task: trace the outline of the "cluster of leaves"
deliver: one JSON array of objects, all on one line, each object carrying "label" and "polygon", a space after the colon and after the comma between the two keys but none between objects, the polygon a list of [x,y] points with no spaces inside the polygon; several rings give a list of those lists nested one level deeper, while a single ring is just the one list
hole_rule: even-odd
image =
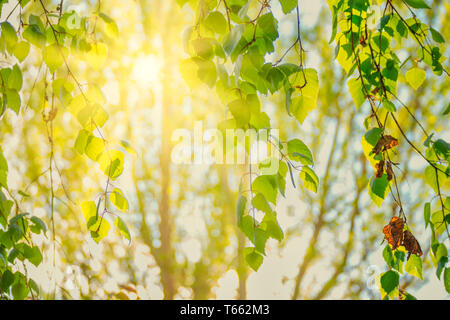
[{"label": "cluster of leaves", "polygon": [[418,242],[410,231],[402,218],[396,216],[390,219],[390,223],[383,228],[383,232],[388,242],[383,252],[383,257],[390,270],[378,276],[378,283],[382,298],[392,298],[397,296],[401,299],[415,299],[414,297],[400,288],[399,273],[403,274],[403,264],[405,260],[405,254],[407,251],[406,262],[404,271],[423,280],[422,269],[422,261],[420,258],[422,251]]},{"label": "cluster of leaves", "polygon": [[[89,84],[87,90],[81,87],[70,66],[70,61],[84,60],[92,70],[100,70],[108,56],[107,42],[118,37],[119,31],[116,22],[104,13],[98,10],[86,16],[80,16],[76,11],[64,12],[61,2],[54,11],[49,10],[42,1],[18,1],[16,8],[20,4],[19,25],[17,30],[7,21],[0,23],[0,49],[8,66],[0,70],[1,91],[0,104],[0,119],[8,108],[13,110],[18,116],[25,105],[21,99],[21,91],[23,83],[22,69],[27,60],[28,55],[36,54],[46,66],[45,87],[51,90],[51,100],[47,93],[43,94],[42,113],[44,122],[53,130],[53,122],[58,110],[71,113],[81,126],[74,147],[79,154],[85,154],[92,160],[98,163],[108,180],[104,195],[92,213],[89,206],[91,202],[82,203],[82,207],[91,236],[97,243],[104,237],[109,229],[108,222],[102,216],[98,218],[100,202],[104,200],[104,212],[112,213],[107,208],[108,201],[121,211],[128,211],[128,202],[119,187],[110,192],[107,187],[122,173],[125,155],[122,151],[109,149],[107,140],[103,137],[101,129],[109,118],[103,106],[106,102],[104,97],[96,85]],[[28,217],[28,213],[19,213],[17,207],[15,216],[8,220],[13,203],[1,192],[0,201],[1,210],[0,223],[3,227],[0,231],[0,270],[1,274],[0,289],[2,296],[9,297],[11,292],[13,297],[21,299],[38,290],[36,283],[18,271],[12,274],[10,263],[14,263],[16,258],[22,261],[26,259],[37,266],[43,260],[39,248],[30,245],[29,232],[35,233],[46,232],[45,224],[36,217]],[[7,169],[6,161],[0,153],[0,185],[7,191],[6,173]],[[130,241],[130,232],[122,219],[116,216],[115,225],[120,234]],[[52,149],[50,163],[51,169],[53,158],[53,148],[52,133],[49,133],[49,141]],[[120,144],[127,151],[133,150],[126,141]],[[0,12],[4,3],[0,1]],[[97,217],[93,223],[92,215]]]},{"label": "cluster of leaves", "polygon": [[[233,0],[224,0],[190,1],[178,0],[181,7],[187,3],[196,13],[196,24],[184,31],[184,46],[189,58],[181,62],[180,73],[193,90],[203,83],[211,88],[215,87],[219,97],[232,117],[219,124],[220,129],[271,130],[270,118],[261,108],[260,100],[263,96],[283,92],[286,97],[286,112],[301,124],[309,112],[316,107],[319,86],[317,71],[303,67],[301,55],[299,65],[288,63],[281,63],[284,55],[275,63],[266,62],[266,55],[275,51],[276,41],[279,37],[277,21],[271,11],[269,1]],[[277,215],[273,208],[276,204],[278,193],[284,196],[288,171],[295,188],[293,171],[297,170],[304,187],[316,192],[319,180],[312,167],[314,163],[310,149],[299,139],[293,139],[283,143],[269,134],[265,142],[273,145],[281,155],[280,159],[269,159],[269,161],[279,161],[278,172],[274,174],[263,174],[260,169],[268,164],[263,162],[252,172],[253,168],[249,164],[249,191],[242,186],[237,207],[238,226],[254,246],[246,248],[245,253],[246,262],[256,271],[262,263],[267,239],[272,237],[280,242],[283,238],[283,233],[277,221]],[[297,1],[280,1],[284,14],[288,14],[295,9],[298,11]],[[251,144],[256,141],[244,140],[244,146],[250,158]],[[303,54],[299,31],[291,49],[298,45]],[[260,222],[255,217],[255,210],[264,214]]]},{"label": "cluster of leaves", "polygon": [[[423,152],[406,136],[395,116],[398,106],[406,109],[413,119],[420,124],[415,116],[397,96],[397,89],[401,68],[411,65],[404,75],[405,82],[415,91],[425,82],[426,72],[422,66],[427,65],[436,76],[449,75],[442,65],[446,58],[442,55],[445,39],[436,29],[420,21],[412,9],[431,9],[423,0],[404,0],[402,9],[391,1],[379,0],[375,1],[363,0],[328,0],[333,19],[331,42],[336,41],[336,59],[350,78],[347,83],[350,93],[357,108],[361,107],[365,101],[369,102],[371,112],[364,122],[367,132],[362,138],[363,151],[374,169],[374,176],[370,179],[368,187],[370,197],[379,207],[390,191],[396,203],[400,208],[400,213],[406,218],[402,205],[393,167],[395,163],[391,160],[390,149],[398,144],[397,139],[385,133],[389,130],[387,123],[389,117],[393,120],[394,128],[400,132],[405,140],[428,164],[424,173],[424,181],[431,186],[439,199],[440,209],[431,215],[430,203],[425,204],[425,224],[431,228],[433,261],[437,267],[438,278],[448,261],[447,249],[436,235],[448,231],[449,210],[448,199],[442,193],[442,188],[448,186],[450,169],[449,164],[449,144],[442,139],[433,140],[433,134],[429,135],[423,130],[427,138],[424,145],[427,149]],[[394,256],[388,245],[383,255],[390,270],[381,276],[381,296],[393,297],[398,296],[398,285],[399,277],[393,268],[402,273],[399,263],[404,260],[404,255],[394,247]],[[417,44],[417,51],[402,61],[394,49],[409,37]],[[421,278],[421,259],[413,255],[407,262],[407,273],[414,266],[415,273]],[[373,7],[382,11],[380,21],[375,21]],[[411,18],[405,18],[400,12],[406,8],[411,14]],[[444,277],[445,288],[450,292],[449,279]],[[371,119],[376,119],[376,126],[371,126]],[[438,248],[444,248],[439,250],[439,257],[436,256]]]},{"label": "cluster of leaves", "polygon": [[[8,192],[8,188],[6,175],[8,170],[8,165],[0,149],[0,252],[0,299],[17,299],[22,300],[30,295],[34,297],[39,294],[39,287],[35,281],[26,275],[26,267],[24,263],[25,259],[36,267],[41,264],[43,257],[40,249],[31,242],[31,234],[46,234],[47,230],[45,223],[38,217],[25,212],[20,213],[17,202],[9,199],[3,192],[4,189]],[[24,272],[18,270],[16,265],[20,262],[22,263]],[[19,192],[24,196],[27,196],[24,192]]]}]

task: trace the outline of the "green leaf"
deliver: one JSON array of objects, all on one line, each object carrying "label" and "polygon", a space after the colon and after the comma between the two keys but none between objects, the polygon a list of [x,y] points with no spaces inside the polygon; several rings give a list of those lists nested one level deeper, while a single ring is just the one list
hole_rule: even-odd
[{"label": "green leaf", "polygon": [[40,292],[39,286],[38,285],[33,279],[29,279],[28,283],[30,288],[36,293],[39,294]]},{"label": "green leaf", "polygon": [[180,62],[179,66],[179,70],[182,77],[186,83],[191,89],[192,90],[198,87],[201,83],[199,78],[197,74],[198,74],[198,66],[196,63],[194,58],[190,58]]},{"label": "green leaf", "polygon": [[[449,178],[442,172],[438,170],[435,170],[430,164],[425,170],[425,174],[424,178],[426,183],[431,187],[432,187],[435,192],[438,193],[437,177],[439,180],[439,185],[440,189],[444,188],[446,185],[448,188],[448,183],[450,182],[450,178]],[[445,173],[445,168],[441,165],[436,164],[435,166],[444,171]]]},{"label": "green leaf", "polygon": [[438,156],[444,157],[445,159],[449,159],[450,157],[450,144],[449,144],[445,141],[442,139],[437,139],[433,144],[433,148]]},{"label": "green leaf", "polygon": [[406,250],[405,251],[404,247],[400,247],[393,251],[394,257],[394,263],[393,268],[402,274],[403,274],[403,263],[405,259],[406,255],[405,256]]},{"label": "green leaf", "polygon": [[417,298],[410,294],[406,292],[403,293],[404,297],[404,300],[417,300]]},{"label": "green leaf", "polygon": [[39,16],[38,16],[31,14],[30,13],[29,20],[29,25],[36,25],[36,26],[40,31],[45,32],[45,28],[43,23]]},{"label": "green leaf", "polygon": [[406,272],[423,280],[422,271],[422,261],[420,257],[415,254],[412,254],[409,258],[405,265],[405,270]]},{"label": "green leaf", "polygon": [[392,292],[398,287],[399,283],[399,275],[396,271],[389,270],[382,275],[380,279],[380,282],[383,289],[388,295]]},{"label": "green leaf", "polygon": [[430,144],[432,138],[434,134],[435,133],[431,133],[426,139],[424,142],[424,146],[428,148]]},{"label": "green leaf", "polygon": [[270,128],[270,119],[266,113],[264,112],[259,112],[255,113],[253,112],[252,111],[250,120],[249,122],[251,126],[257,130],[263,129],[266,128]]},{"label": "green leaf", "polygon": [[365,133],[364,137],[368,144],[369,144],[373,147],[376,145],[381,137],[382,129],[380,128],[373,128],[371,129]]},{"label": "green leaf", "polygon": [[227,27],[227,22],[223,14],[218,11],[211,11],[205,19],[203,23],[207,27],[216,33],[221,34],[222,34],[226,33]]},{"label": "green leaf", "polygon": [[244,216],[246,207],[247,199],[245,196],[241,195],[240,195],[237,202],[236,211],[238,225],[242,224],[241,223],[242,217]]},{"label": "green leaf", "polygon": [[303,182],[303,185],[308,189],[316,193],[317,193],[318,186],[319,182],[319,179],[314,171],[310,168],[306,166],[303,166],[302,170],[300,173],[300,178]]},{"label": "green leaf", "polygon": [[131,240],[131,236],[128,228],[124,221],[119,217],[117,216],[115,220],[115,226],[119,231],[122,236],[126,239],[130,241]]},{"label": "green leaf", "polygon": [[120,143],[120,144],[127,152],[136,156],[138,155],[136,150],[133,148],[129,142],[125,140],[121,140]]},{"label": "green leaf", "polygon": [[[15,259],[18,258],[22,261],[23,261],[23,256],[17,248],[13,248],[9,253],[7,258],[10,263],[13,264],[15,263]],[[19,240],[17,239],[13,239],[13,242],[17,242]]]},{"label": "green leaf", "polygon": [[384,99],[383,102],[382,106],[388,111],[391,112],[395,112],[396,110],[396,108],[394,104],[390,101],[386,99]]},{"label": "green leaf", "polygon": [[24,0],[20,1],[20,4],[22,8],[26,6],[31,0]]},{"label": "green leaf", "polygon": [[431,34],[434,41],[438,43],[445,43],[445,40],[441,33],[435,29],[431,27],[430,28]]},{"label": "green leaf", "polygon": [[431,206],[430,202],[426,202],[424,205],[424,215],[425,227],[426,229],[429,223],[430,223],[431,211]]},{"label": "green leaf", "polygon": [[216,81],[217,77],[217,71],[216,66],[212,61],[204,59],[199,58],[195,57],[197,58],[193,58],[197,66],[197,73],[196,71],[198,78],[199,79],[206,84],[211,88],[213,87]]},{"label": "green leaf", "polygon": [[231,32],[230,32],[224,37],[223,46],[224,50],[227,55],[230,55],[236,48],[241,38],[244,31],[244,25],[239,25],[232,28]]},{"label": "green leaf", "polygon": [[257,21],[256,35],[261,36],[270,40],[273,41],[278,38],[277,23],[277,21],[271,12],[269,12],[259,17]]},{"label": "green leaf", "polygon": [[430,220],[433,225],[434,230],[439,234],[441,234],[445,231],[446,227],[446,225],[444,219],[443,214],[441,210],[437,210],[431,214],[431,218]]},{"label": "green leaf", "polygon": [[104,109],[97,103],[91,104],[87,104],[89,105],[84,104],[84,108],[79,109],[76,115],[77,119],[83,127],[87,128],[98,127],[102,127],[106,122],[108,118],[108,115]]},{"label": "green leaf", "polygon": [[419,9],[431,9],[426,3],[424,0],[404,0],[408,5],[414,8]]},{"label": "green leaf", "polygon": [[444,285],[447,292],[448,293],[450,294],[450,268],[445,268],[444,273]]},{"label": "green leaf", "polygon": [[15,300],[23,300],[28,296],[29,290],[27,286],[26,285],[25,279],[24,279],[21,277],[20,276],[20,280],[15,283],[12,287],[11,291],[13,296]]},{"label": "green leaf", "polygon": [[363,89],[362,83],[361,83],[360,79],[355,78],[351,78],[347,83],[349,90],[354,102],[357,109],[359,109],[364,102],[365,100],[365,95]]},{"label": "green leaf", "polygon": [[264,196],[267,201],[271,202],[276,205],[277,191],[277,186],[275,178],[273,175],[260,175],[254,180],[252,184],[252,188],[255,193],[259,192]]},{"label": "green leaf", "polygon": [[388,184],[389,186],[389,182],[387,178],[387,174],[385,172],[382,177],[378,178],[372,177],[369,182],[369,194],[374,203],[380,208],[381,204],[387,195],[389,191]]},{"label": "green leaf", "polygon": [[281,4],[283,13],[286,14],[290,12],[295,8],[296,8],[297,4],[297,0],[279,0],[280,4]]},{"label": "green leaf", "polygon": [[8,89],[7,88],[6,93],[7,106],[17,114],[19,113],[21,102],[20,96],[17,90],[12,89]]},{"label": "green leaf", "polygon": [[259,227],[257,227],[254,231],[254,237],[249,239],[251,240],[251,242],[255,245],[255,249],[259,252],[265,255],[265,245],[268,238],[268,233],[267,235],[266,231]]},{"label": "green leaf", "polygon": [[207,60],[212,59],[214,56],[214,43],[213,39],[209,38],[199,38],[191,41],[192,46],[196,55],[203,58]]},{"label": "green leaf", "polygon": [[63,65],[64,61],[64,57],[62,55],[66,56],[68,55],[62,52],[68,50],[64,48],[59,46],[58,44],[54,43],[54,44],[47,46],[44,51],[43,56],[44,61],[52,74],[54,72]]},{"label": "green leaf", "polygon": [[119,34],[119,30],[117,25],[115,21],[111,18],[105,14],[101,12],[99,12],[98,15],[102,18],[106,25],[105,27],[105,31],[107,35],[113,38],[117,38]]},{"label": "green leaf", "polygon": [[299,139],[293,139],[289,141],[288,140],[287,146],[288,154],[289,158],[295,161],[298,161],[305,165],[313,165],[313,159],[312,154],[308,147]]},{"label": "green leaf", "polygon": [[16,63],[13,67],[11,72],[8,78],[7,85],[8,88],[19,91],[22,87],[23,80],[22,75],[22,73],[18,65]]},{"label": "green leaf", "polygon": [[13,53],[16,58],[21,62],[27,57],[30,49],[30,45],[29,42],[23,41],[19,41],[16,45]]},{"label": "green leaf", "polygon": [[99,104],[95,104],[93,108],[93,111],[91,117],[94,124],[96,126],[100,128],[104,126],[109,117],[105,110]]},{"label": "green leaf", "polygon": [[[5,170],[1,170],[0,168],[0,186],[2,186],[5,188],[9,187],[7,185],[7,174]],[[2,218],[1,214],[0,216],[0,220]]]},{"label": "green leaf", "polygon": [[[332,11],[332,33],[328,43],[331,44],[335,38],[337,33],[338,19],[337,7],[333,6]],[[339,44],[336,47],[338,51],[339,49]]]},{"label": "green leaf", "polygon": [[267,214],[271,214],[272,212],[272,210],[269,204],[265,198],[262,193],[258,193],[257,195],[253,197],[252,202],[252,206],[258,210],[263,212]]},{"label": "green leaf", "polygon": [[244,249],[244,252],[245,258],[250,267],[254,270],[257,271],[261,265],[263,261],[263,256],[257,252],[256,252],[255,248],[248,247]]},{"label": "green leaf", "polygon": [[257,223],[250,215],[245,215],[243,216],[242,216],[238,225],[240,229],[247,237],[249,239],[253,242],[254,240],[254,235]]},{"label": "green leaf", "polygon": [[2,152],[1,147],[0,150],[0,170],[8,171],[8,165],[6,160]]},{"label": "green leaf", "polygon": [[81,203],[81,206],[83,214],[87,223],[89,223],[90,219],[93,217],[97,218],[98,214],[97,209],[97,207],[94,201],[85,201]]},{"label": "green leaf", "polygon": [[394,257],[391,248],[389,244],[387,244],[384,249],[383,252],[383,257],[386,263],[389,267],[393,267],[394,265]]},{"label": "green leaf", "polygon": [[238,99],[228,104],[228,108],[232,114],[236,122],[237,127],[244,128],[246,128],[250,120],[251,113],[250,112],[250,108],[246,101],[242,99]]},{"label": "green leaf", "polygon": [[418,54],[421,59],[429,66],[435,74],[439,76],[441,75],[443,71],[443,67],[441,63],[443,60],[442,54],[439,47],[435,46],[426,45],[422,51],[422,49],[418,49]]},{"label": "green leaf", "polygon": [[105,148],[105,144],[103,140],[100,138],[90,135],[87,140],[85,152],[86,154],[91,160],[96,161],[100,156],[103,152]]},{"label": "green leaf", "polygon": [[[2,269],[6,268],[7,264],[7,260],[6,259],[2,253],[2,251],[0,251],[0,270],[4,270]],[[4,254],[6,254],[5,252]],[[0,279],[1,281],[1,277]]]},{"label": "green leaf", "polygon": [[83,129],[81,130],[80,130],[76,139],[74,147],[77,152],[82,155],[83,154],[85,153],[86,147],[88,142],[88,138],[92,135],[91,134],[88,130]]},{"label": "green leaf", "polygon": [[11,271],[7,269],[3,273],[0,280],[0,289],[4,292],[8,292],[9,289],[12,284],[14,283],[15,279],[14,275]]},{"label": "green leaf", "polygon": [[285,75],[279,68],[275,67],[276,68],[271,68],[267,74],[266,79],[269,83],[270,84],[269,89],[270,90],[272,94],[279,90],[285,78]]},{"label": "green leaf", "polygon": [[32,216],[30,219],[31,223],[32,221],[34,225],[30,227],[30,230],[35,233],[40,235],[41,229],[44,233],[45,234],[47,230],[47,228],[44,222],[39,218],[35,216]]},{"label": "green leaf", "polygon": [[277,221],[275,212],[269,212],[267,213],[266,213],[261,223],[261,227],[266,233],[268,237],[271,237],[281,242],[284,236],[283,232]]},{"label": "green leaf", "polygon": [[115,150],[110,150],[103,152],[97,161],[100,165],[101,170],[108,176],[113,180],[114,180],[123,173],[124,155],[122,152]]},{"label": "green leaf", "polygon": [[97,243],[103,239],[108,233],[110,229],[109,223],[98,214],[97,207],[94,201],[84,201],[81,205],[82,210],[87,224],[88,231],[90,231],[91,236]]},{"label": "green leaf", "polygon": [[31,24],[27,26],[26,26],[22,35],[24,39],[35,46],[40,48],[44,46],[46,42],[46,37],[45,35],[39,27],[39,26],[35,24]]},{"label": "green leaf", "polygon": [[289,112],[301,123],[302,123],[311,110],[316,108],[319,89],[319,84],[317,71],[314,69],[304,69],[289,75],[289,82],[293,90],[286,97],[291,101],[287,101],[287,105],[289,106]]},{"label": "green leaf", "polygon": [[115,207],[122,211],[127,211],[129,207],[128,202],[123,193],[120,189],[116,188],[115,188],[110,195],[110,200]]},{"label": "green leaf", "polygon": [[405,77],[407,81],[411,86],[414,90],[416,90],[421,86],[424,81],[426,76],[426,72],[423,70],[416,67],[412,68],[406,72]]},{"label": "green leaf", "polygon": [[442,257],[441,258],[437,263],[436,274],[437,278],[440,280],[442,272],[445,268],[446,265],[448,261],[448,257],[446,256]]},{"label": "green leaf", "polygon": [[103,218],[99,218],[96,223],[91,226],[90,234],[91,234],[92,239],[98,243],[107,235],[110,229],[110,226],[108,222]]},{"label": "green leaf", "polygon": [[25,198],[31,197],[30,196],[30,195],[21,190],[18,190],[18,194]]},{"label": "green leaf", "polygon": [[446,244],[440,243],[439,244],[436,249],[434,253],[435,259],[438,263],[441,259],[446,258],[447,258],[448,251],[445,245]]},{"label": "green leaf", "polygon": [[43,259],[42,255],[38,247],[35,246],[31,247],[28,246],[24,247],[24,252],[23,252],[26,259],[28,259],[31,263],[37,267],[42,261]]},{"label": "green leaf", "polygon": [[1,23],[1,43],[4,43],[9,53],[12,53],[15,45],[16,45],[18,38],[15,30],[12,25],[8,22],[7,21]]}]

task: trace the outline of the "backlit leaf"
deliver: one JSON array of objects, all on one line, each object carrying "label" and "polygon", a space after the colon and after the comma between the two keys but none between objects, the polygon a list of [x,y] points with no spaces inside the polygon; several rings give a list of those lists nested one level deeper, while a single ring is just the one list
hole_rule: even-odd
[{"label": "backlit leaf", "polygon": [[445,268],[444,273],[444,285],[447,292],[448,293],[450,294],[450,268]]},{"label": "backlit leaf", "polygon": [[260,192],[268,201],[274,203],[272,204],[276,204],[277,192],[277,186],[276,181],[274,176],[270,175],[261,175],[256,178],[255,179],[252,184],[253,192],[258,193],[256,192]]},{"label": "backlit leaf", "polygon": [[395,290],[398,287],[399,283],[399,274],[396,272],[391,270],[386,272],[381,276],[380,281],[382,287],[384,291],[388,294]]},{"label": "backlit leaf", "polygon": [[248,247],[244,249],[244,252],[245,258],[250,267],[254,270],[257,271],[261,265],[263,261],[263,256],[257,252],[256,251],[254,248]]},{"label": "backlit leaf", "polygon": [[67,54],[66,49],[59,46],[59,45],[55,43],[46,47],[43,53],[43,58],[50,71],[50,72],[54,72],[63,65],[64,61],[64,59],[63,55],[67,57]]},{"label": "backlit leaf", "polygon": [[365,100],[365,96],[362,84],[360,79],[355,78],[351,78],[347,83],[349,90],[354,102],[357,109],[359,109],[364,102]]},{"label": "backlit leaf", "polygon": [[205,26],[206,26],[215,32],[219,34],[223,34],[226,32],[227,28],[227,22],[223,14],[218,11],[213,11],[208,14],[204,21]]},{"label": "backlit leaf", "polygon": [[122,236],[126,239],[130,241],[131,240],[131,236],[128,228],[124,221],[119,217],[117,216],[115,220],[115,226],[119,231]]},{"label": "backlit leaf", "polygon": [[299,139],[293,139],[289,141],[288,142],[287,146],[288,154],[289,158],[293,160],[298,161],[305,165],[313,165],[313,159],[312,154],[308,147]]},{"label": "backlit leaf", "polygon": [[282,10],[284,14],[286,14],[290,12],[295,8],[296,8],[297,4],[297,0],[279,0],[282,7]]},{"label": "backlit leaf", "polygon": [[416,67],[414,67],[406,72],[405,77],[407,81],[411,86],[414,90],[416,90],[421,86],[424,81],[426,76],[426,72],[423,70]]},{"label": "backlit leaf", "polygon": [[129,206],[127,200],[120,189],[116,188],[114,188],[110,195],[110,200],[115,207],[122,211],[128,211]]},{"label": "backlit leaf", "polygon": [[101,170],[108,176],[113,180],[114,180],[123,173],[124,155],[122,152],[115,150],[110,150],[102,153],[97,161],[100,165]]},{"label": "backlit leaf", "polygon": [[374,203],[380,208],[381,204],[387,195],[389,191],[388,184],[389,186],[389,182],[387,178],[387,174],[384,173],[382,177],[378,178],[372,177],[369,182],[368,189],[369,190],[369,194]]},{"label": "backlit leaf", "polygon": [[310,168],[306,166],[302,166],[302,170],[300,173],[300,178],[303,182],[303,185],[308,189],[314,192],[317,192],[319,181],[319,179],[314,171]]},{"label": "backlit leaf", "polygon": [[424,0],[404,0],[408,5],[414,8],[419,9],[431,9]]},{"label": "backlit leaf", "polygon": [[422,280],[423,280],[422,271],[422,261],[420,257],[415,254],[412,254],[408,260],[405,265],[405,271],[410,274],[417,277]]}]

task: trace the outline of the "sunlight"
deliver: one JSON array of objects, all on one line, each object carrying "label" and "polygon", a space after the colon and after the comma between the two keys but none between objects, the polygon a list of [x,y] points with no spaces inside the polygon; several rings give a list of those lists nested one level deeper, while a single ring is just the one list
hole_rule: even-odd
[{"label": "sunlight", "polygon": [[146,88],[150,87],[152,85],[156,84],[160,79],[159,75],[160,73],[161,62],[156,56],[152,55],[148,55],[144,56],[140,56],[135,59],[133,64],[134,64],[131,74],[131,78],[137,82],[138,82],[141,87]]}]

